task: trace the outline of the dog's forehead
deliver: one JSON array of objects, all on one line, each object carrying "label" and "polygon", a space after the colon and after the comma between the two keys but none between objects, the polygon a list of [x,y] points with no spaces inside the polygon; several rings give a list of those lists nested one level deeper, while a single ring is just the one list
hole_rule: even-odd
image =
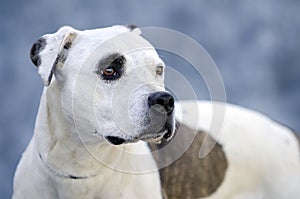
[{"label": "dog's forehead", "polygon": [[100,59],[109,55],[113,54],[117,54],[122,55],[128,58],[135,59],[138,61],[144,61],[157,63],[162,62],[153,46],[144,38],[140,34],[140,30],[132,30],[125,26],[113,26],[111,27],[81,31],[80,30],[78,37],[77,48],[89,54],[95,54],[96,59]]},{"label": "dog's forehead", "polygon": [[79,31],[80,42],[84,43],[86,43],[82,45],[90,45],[90,47],[98,46],[103,45],[108,45],[105,47],[108,48],[111,44],[111,48],[121,48],[121,49],[125,47],[126,51],[130,48],[147,47],[153,47],[150,43],[140,36],[141,32],[139,29],[135,30],[136,29],[133,30],[125,26],[113,26],[111,27],[93,29],[81,31]]},{"label": "dog's forehead", "polygon": [[87,39],[93,40],[98,42],[107,40],[119,34],[130,32],[130,31],[131,30],[124,26],[114,26],[110,27],[100,28],[95,29],[91,29],[80,31],[80,34]]}]

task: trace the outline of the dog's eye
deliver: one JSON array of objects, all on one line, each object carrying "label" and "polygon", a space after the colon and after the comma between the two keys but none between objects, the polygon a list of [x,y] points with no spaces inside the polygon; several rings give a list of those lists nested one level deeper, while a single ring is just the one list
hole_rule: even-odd
[{"label": "dog's eye", "polygon": [[111,81],[116,80],[120,78],[124,71],[124,66],[126,61],[125,56],[112,54],[112,55],[109,56],[104,58],[101,60],[100,61],[98,65],[98,69],[96,72],[96,74],[100,75],[101,78],[105,81]]},{"label": "dog's eye", "polygon": [[112,76],[116,75],[116,72],[114,68],[113,67],[110,67],[106,68],[103,72],[102,70],[102,75],[107,76]]},{"label": "dog's eye", "polygon": [[105,69],[101,71],[102,78],[105,80],[112,80],[116,79],[120,77],[120,73],[117,71],[115,67],[111,66],[110,66]]},{"label": "dog's eye", "polygon": [[164,68],[163,67],[162,65],[158,65],[156,68],[156,71],[155,71],[157,75],[161,76],[163,73]]}]

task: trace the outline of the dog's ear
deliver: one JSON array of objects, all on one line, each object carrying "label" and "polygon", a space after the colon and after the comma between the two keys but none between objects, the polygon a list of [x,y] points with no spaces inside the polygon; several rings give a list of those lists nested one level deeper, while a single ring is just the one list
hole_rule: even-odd
[{"label": "dog's ear", "polygon": [[76,30],[71,27],[65,26],[61,28],[54,34],[48,34],[43,36],[34,43],[30,51],[30,57],[34,65],[38,67],[38,72],[41,77],[43,81],[45,86],[49,86],[55,69],[62,67],[68,55],[68,52],[72,45],[73,41],[77,35]]},{"label": "dog's ear", "polygon": [[126,25],[127,28],[132,32],[134,32],[138,34],[139,36],[141,34],[141,30],[140,29],[137,25],[131,24],[130,25]]}]

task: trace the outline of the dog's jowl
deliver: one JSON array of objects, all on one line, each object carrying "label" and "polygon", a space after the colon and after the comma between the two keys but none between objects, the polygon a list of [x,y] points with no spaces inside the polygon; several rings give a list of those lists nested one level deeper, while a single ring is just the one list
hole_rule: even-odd
[{"label": "dog's jowl", "polygon": [[[52,198],[105,199],[184,199],[195,198],[218,199],[298,199],[300,194],[300,162],[299,143],[292,131],[256,112],[232,105],[223,103],[199,101],[175,101],[175,97],[166,90],[164,85],[165,65],[153,46],[141,35],[141,30],[134,25],[118,26],[82,31],[66,26],[59,29],[56,33],[44,35],[34,43],[30,52],[30,58],[36,67],[45,87],[42,94],[33,136],[18,165],[14,180],[14,199]],[[220,134],[214,134],[213,109],[220,105],[226,109]],[[205,158],[198,155],[208,145],[213,147]]]}]

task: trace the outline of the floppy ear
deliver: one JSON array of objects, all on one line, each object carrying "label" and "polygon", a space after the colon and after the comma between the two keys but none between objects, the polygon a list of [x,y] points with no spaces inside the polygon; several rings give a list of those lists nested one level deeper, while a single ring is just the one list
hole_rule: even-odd
[{"label": "floppy ear", "polygon": [[48,34],[43,36],[34,43],[30,51],[30,57],[34,65],[38,67],[38,72],[41,77],[43,81],[45,86],[49,86],[55,69],[62,67],[66,59],[67,59],[68,53],[76,36],[76,30],[71,27],[65,26],[61,28],[54,34]]}]

